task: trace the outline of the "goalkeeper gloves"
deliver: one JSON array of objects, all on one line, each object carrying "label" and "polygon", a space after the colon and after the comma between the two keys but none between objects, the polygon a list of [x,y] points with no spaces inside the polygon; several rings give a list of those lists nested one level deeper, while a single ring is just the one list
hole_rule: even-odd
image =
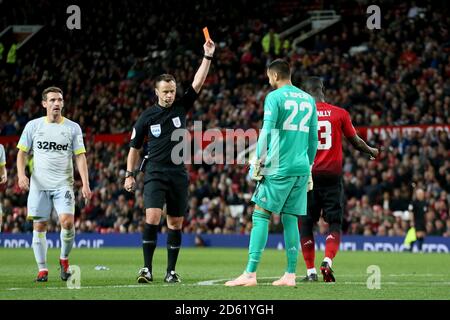
[{"label": "goalkeeper gloves", "polygon": [[308,192],[313,190],[313,185],[312,170],[313,165],[311,165],[310,168],[310,173],[308,181],[307,189],[307,193]]},{"label": "goalkeeper gloves", "polygon": [[260,181],[263,179],[263,175],[261,175],[261,160],[258,159],[250,161],[250,170],[249,175],[250,173],[250,178],[255,181]]}]

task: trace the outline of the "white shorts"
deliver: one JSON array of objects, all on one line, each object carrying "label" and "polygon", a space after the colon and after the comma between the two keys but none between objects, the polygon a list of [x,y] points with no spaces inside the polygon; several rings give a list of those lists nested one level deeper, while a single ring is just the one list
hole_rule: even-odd
[{"label": "white shorts", "polygon": [[30,187],[27,204],[28,210],[28,218],[30,218],[34,221],[39,222],[48,221],[50,218],[53,206],[54,207],[58,215],[63,214],[74,214],[75,208],[75,200],[73,188],[68,186],[55,190],[38,190]]}]

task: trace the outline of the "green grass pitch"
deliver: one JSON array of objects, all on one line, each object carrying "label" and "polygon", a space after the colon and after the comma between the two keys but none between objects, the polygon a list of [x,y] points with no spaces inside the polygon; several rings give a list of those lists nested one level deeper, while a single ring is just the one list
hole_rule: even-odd
[{"label": "green grass pitch", "polygon": [[[135,280],[142,261],[141,249],[137,248],[121,249],[115,248],[103,249],[73,249],[71,256],[71,264],[81,267],[81,289],[69,289],[59,278],[58,249],[49,249],[48,255],[49,267],[49,281],[45,283],[33,283],[37,272],[32,249],[0,249],[0,299],[79,299],[96,300],[100,299],[199,300],[301,300],[316,299],[339,300],[368,299],[396,299],[450,299],[450,254],[381,253],[377,252],[339,252],[333,264],[337,283],[305,283],[297,282],[297,287],[272,287],[271,282],[283,274],[285,265],[285,251],[270,249],[265,251],[258,272],[258,287],[239,287],[229,288],[222,285],[225,281],[239,275],[244,269],[247,257],[247,249],[191,248],[184,248],[180,253],[177,269],[183,283],[169,285],[162,281],[165,273],[166,259],[166,248],[157,248],[154,259],[154,282],[150,284],[138,284]],[[380,289],[368,289],[367,282],[369,275],[367,268],[372,265],[379,266],[381,273]],[[305,271],[305,266],[300,254],[297,276],[302,276]],[[317,251],[316,260],[318,266],[324,253]],[[97,265],[107,266],[110,270],[94,270]]]}]

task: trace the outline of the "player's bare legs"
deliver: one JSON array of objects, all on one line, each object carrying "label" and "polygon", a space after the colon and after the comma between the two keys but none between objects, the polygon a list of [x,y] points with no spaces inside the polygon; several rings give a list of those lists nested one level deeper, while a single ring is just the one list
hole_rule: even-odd
[{"label": "player's bare legs", "polygon": [[75,237],[74,220],[74,214],[60,214],[59,218],[61,229],[60,233],[61,247],[60,259],[61,277],[62,281],[66,281],[70,278],[69,261],[68,257],[73,247]]},{"label": "player's bare legs", "polygon": [[252,218],[253,225],[251,230],[248,261],[246,269],[242,275],[235,279],[225,283],[225,286],[253,286],[257,285],[256,271],[262,255],[262,253],[266,245],[268,236],[268,228],[270,220],[270,212],[256,205]]},{"label": "player's bare legs", "polygon": [[47,226],[47,221],[37,222],[35,221],[33,224],[33,234],[32,245],[35,258],[39,270],[38,275],[35,281],[38,282],[47,282],[48,280],[47,252],[47,242],[46,238]]}]

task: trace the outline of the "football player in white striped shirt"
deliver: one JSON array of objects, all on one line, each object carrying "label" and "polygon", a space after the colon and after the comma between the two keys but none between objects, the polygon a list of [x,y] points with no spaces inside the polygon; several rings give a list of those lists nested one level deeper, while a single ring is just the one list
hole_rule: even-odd
[{"label": "football player in white striped shirt", "polygon": [[[42,92],[42,104],[46,111],[46,116],[31,121],[27,123],[18,143],[17,167],[19,187],[24,190],[29,190],[27,207],[28,211],[28,219],[33,219],[33,237],[32,246],[39,271],[36,281],[45,283],[48,279],[47,254],[47,244],[46,237],[47,225],[53,207],[58,214],[61,227],[61,252],[60,257],[61,279],[66,282],[70,276],[68,256],[73,246],[75,235],[74,222],[75,200],[73,188],[73,155],[82,180],[82,196],[88,201],[92,193],[89,186],[88,171],[81,127],[76,123],[62,116],[62,111],[64,107],[63,94],[62,90],[56,87],[49,87]],[[26,175],[27,153],[33,150],[33,158],[31,172],[31,182]]]}]

